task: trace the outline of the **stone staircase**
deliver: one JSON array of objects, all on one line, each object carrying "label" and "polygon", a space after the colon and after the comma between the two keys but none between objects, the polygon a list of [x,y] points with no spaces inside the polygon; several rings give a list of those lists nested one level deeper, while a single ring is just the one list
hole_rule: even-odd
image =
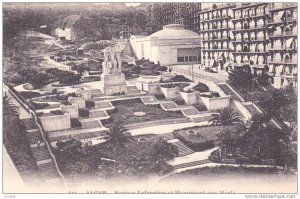
[{"label": "stone staircase", "polygon": [[51,179],[55,179],[59,178],[59,176],[57,172],[53,172],[54,170],[56,171],[55,165],[52,161],[44,164],[42,164],[38,165],[38,168],[40,172],[40,175],[46,179],[51,180]]},{"label": "stone staircase", "polygon": [[44,160],[49,159],[51,158],[47,148],[46,145],[42,145],[44,146],[36,147],[31,147],[31,151],[32,151],[34,158],[35,156],[36,161],[40,161]]},{"label": "stone staircase", "polygon": [[172,139],[174,140],[170,140],[167,142],[173,145],[177,148],[179,153],[178,154],[179,157],[189,155],[195,152],[184,144],[184,143],[177,139]]},{"label": "stone staircase", "polygon": [[[46,145],[43,141],[43,140],[42,136],[33,119],[34,118],[30,118],[28,119],[22,120],[24,123],[26,130],[26,136],[28,141],[30,145],[33,156],[36,160],[37,165],[40,177],[47,183],[50,184],[56,183],[54,184],[61,184],[61,186],[63,186],[63,182],[60,176],[52,159],[49,151]],[[38,147],[38,142],[40,143]]]},{"label": "stone staircase", "polygon": [[173,167],[176,171],[176,169],[181,169],[191,167],[200,165],[210,163],[211,161],[207,159],[203,160],[196,161],[190,162],[189,162],[176,165],[173,165]]},{"label": "stone staircase", "polygon": [[173,133],[167,133],[165,134],[161,134],[160,137],[166,141],[173,140],[175,139]]}]

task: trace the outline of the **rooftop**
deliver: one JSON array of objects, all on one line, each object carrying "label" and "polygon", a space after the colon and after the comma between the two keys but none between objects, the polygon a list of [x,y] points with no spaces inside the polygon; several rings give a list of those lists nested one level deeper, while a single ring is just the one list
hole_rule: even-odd
[{"label": "rooftop", "polygon": [[184,28],[184,25],[178,24],[171,24],[163,26],[163,30],[158,31],[149,36],[150,37],[160,37],[177,38],[197,38],[199,37],[198,33],[192,31]]}]

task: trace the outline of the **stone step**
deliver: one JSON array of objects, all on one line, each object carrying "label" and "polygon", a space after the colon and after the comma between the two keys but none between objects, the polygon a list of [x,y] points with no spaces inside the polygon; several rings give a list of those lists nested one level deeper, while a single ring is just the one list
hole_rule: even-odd
[{"label": "stone step", "polygon": [[190,162],[176,165],[173,165],[174,169],[179,169],[186,168],[199,165],[210,163],[211,161],[207,159],[203,160],[202,160]]},{"label": "stone step", "polygon": [[168,144],[169,143],[170,143],[175,146],[177,147],[179,154],[178,152],[178,156],[184,156],[189,155],[193,153],[194,153],[194,151],[188,147],[182,142],[178,140],[179,141],[173,142],[169,142],[173,140],[169,140]]},{"label": "stone step", "polygon": [[37,161],[45,160],[50,158],[50,155],[48,150],[46,146],[40,146],[42,147],[37,147],[31,148],[33,156],[36,160]]}]

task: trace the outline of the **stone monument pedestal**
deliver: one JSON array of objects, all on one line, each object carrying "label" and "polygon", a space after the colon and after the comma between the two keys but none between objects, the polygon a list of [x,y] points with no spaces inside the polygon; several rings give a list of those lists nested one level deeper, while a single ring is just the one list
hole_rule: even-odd
[{"label": "stone monument pedestal", "polygon": [[125,82],[125,76],[123,73],[119,72],[114,72],[110,74],[106,74],[102,73],[101,75],[100,88],[103,94],[107,95],[120,94],[125,94],[127,91],[127,86]]}]

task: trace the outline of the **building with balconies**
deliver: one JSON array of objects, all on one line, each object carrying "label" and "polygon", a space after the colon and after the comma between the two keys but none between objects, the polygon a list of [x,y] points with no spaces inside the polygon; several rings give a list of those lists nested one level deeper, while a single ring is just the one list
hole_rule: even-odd
[{"label": "building with balconies", "polygon": [[267,11],[267,3],[239,3],[233,10],[234,18],[233,16],[232,22],[234,27],[232,31],[233,35],[232,43],[234,50],[232,53],[233,55],[234,69],[238,69],[244,66],[250,67],[252,73],[256,75],[257,74],[266,72],[268,68],[267,63],[267,48],[268,44],[267,25],[268,12]]},{"label": "building with balconies", "polygon": [[270,3],[269,6],[268,33],[269,38],[268,47],[268,57],[269,73],[271,81],[274,87],[279,88],[283,86],[289,85],[291,82],[295,87],[297,83],[297,3]]},{"label": "building with balconies", "polygon": [[220,70],[228,70],[230,66],[229,62],[231,58],[231,33],[230,29],[232,28],[231,19],[233,15],[232,8],[235,7],[235,4],[229,3],[219,3],[215,4],[207,4],[204,6],[202,6],[202,9],[199,13],[200,28],[199,33],[202,40],[202,65],[206,67],[214,67]]}]

